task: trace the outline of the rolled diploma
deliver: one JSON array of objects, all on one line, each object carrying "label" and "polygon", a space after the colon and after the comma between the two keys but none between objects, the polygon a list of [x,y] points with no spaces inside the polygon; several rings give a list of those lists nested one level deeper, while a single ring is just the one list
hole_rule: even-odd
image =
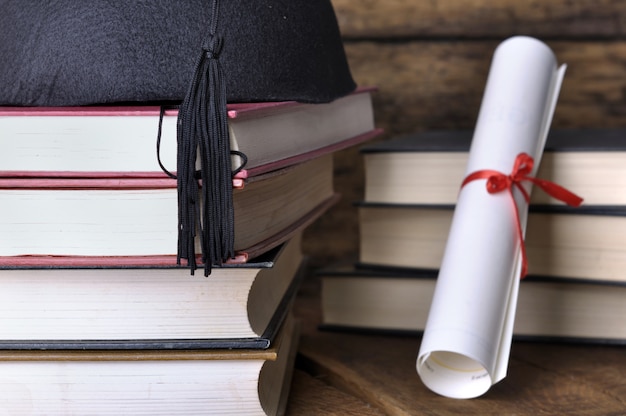
[{"label": "rolled diploma", "polygon": [[[417,360],[417,370],[424,384],[435,393],[452,398],[472,398],[484,394],[491,386],[505,377],[511,344],[521,269],[520,245],[513,199],[508,191],[488,194],[485,179],[469,182],[460,190],[426,325]],[[556,58],[547,45],[531,37],[515,36],[502,42],[494,53],[470,149],[466,174],[485,169],[495,170],[509,175],[518,154],[524,152],[535,160],[532,176],[536,173],[541,157],[566,66],[557,67]],[[520,222],[524,231],[529,208],[519,190],[514,190],[514,199],[518,209]],[[524,183],[529,193],[532,188]]]}]

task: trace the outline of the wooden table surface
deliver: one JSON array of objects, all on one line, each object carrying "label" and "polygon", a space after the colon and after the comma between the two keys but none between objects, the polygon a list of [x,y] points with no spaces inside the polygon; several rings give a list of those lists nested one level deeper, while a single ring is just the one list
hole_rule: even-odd
[{"label": "wooden table surface", "polygon": [[295,312],[302,324],[302,332],[292,387],[287,408],[287,416],[343,415],[497,415],[626,415],[626,346],[581,345],[535,342],[514,342],[512,349],[507,377],[479,398],[467,400],[448,399],[437,395],[424,386],[416,373],[415,364],[420,342],[420,337],[362,334],[320,331],[319,282],[312,277],[303,284],[295,305]]}]

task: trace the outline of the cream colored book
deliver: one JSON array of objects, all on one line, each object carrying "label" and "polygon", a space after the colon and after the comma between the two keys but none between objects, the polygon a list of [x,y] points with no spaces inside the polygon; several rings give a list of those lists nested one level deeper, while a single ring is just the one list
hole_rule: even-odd
[{"label": "cream colored book", "polygon": [[[624,255],[626,244],[626,210],[616,209],[595,210],[582,208],[569,209],[554,207],[530,209],[525,239],[529,274],[559,278],[573,278],[625,282],[626,259]],[[441,264],[453,216],[453,206],[432,206],[384,205],[364,204],[359,207],[360,225],[360,261],[367,264],[415,268],[438,269]]]},{"label": "cream colored book", "polygon": [[[424,330],[436,282],[436,271],[422,271],[392,268],[370,268],[345,266],[326,269],[319,272],[321,283],[322,328],[343,331],[419,334]],[[609,343],[626,344],[626,322],[623,318],[626,314],[626,285],[597,282],[529,277],[521,281],[514,328],[514,337],[524,340],[587,343]]]},{"label": "cream colored book", "polygon": [[[90,178],[86,179],[22,179],[0,178],[0,204],[2,211],[0,218],[0,265],[12,265],[23,260],[15,257],[50,256],[91,257],[93,261],[110,256],[169,256],[171,265],[176,263],[178,232],[178,196],[175,179]],[[328,154],[303,163],[249,178],[240,187],[233,190],[234,220],[234,250],[243,256],[253,257],[285,241],[287,237],[317,219],[336,199],[333,181],[333,155]],[[199,237],[197,237],[197,252],[199,252]]]},{"label": "cream colored book", "polygon": [[[365,167],[365,200],[369,202],[409,204],[455,204],[464,176],[473,132],[469,130],[435,130],[417,133],[369,145],[361,148]],[[536,177],[557,183],[584,198],[583,205],[626,205],[626,192],[616,192],[626,187],[626,166],[623,162],[626,158],[626,129],[555,129],[549,133],[540,165]],[[543,192],[538,191],[531,194],[531,204],[556,204],[561,203]]]},{"label": "cream colored book", "polygon": [[26,415],[122,415],[127,416],[216,415],[259,416],[283,414],[288,397],[299,335],[297,323],[290,316],[269,349],[227,349],[172,351],[155,350],[107,351],[0,351],[0,413]]},{"label": "cream colored book", "polygon": [[1,267],[0,274],[0,349],[33,348],[79,349],[90,348],[130,348],[139,344],[142,348],[185,348],[218,345],[241,348],[246,346],[265,347],[288,310],[302,279],[303,255],[301,249],[301,232],[287,243],[247,263],[215,267],[208,278],[200,274],[191,276],[186,268],[165,266],[125,267],[116,265],[117,258],[110,258],[111,265],[90,267],[85,265],[31,266]]},{"label": "cream colored book", "polygon": [[[81,177],[98,175],[105,176],[144,176],[165,177],[157,158],[156,147],[160,110],[158,106],[84,106],[80,107],[0,107],[0,174],[4,176],[58,176]],[[232,150],[242,151],[247,157],[246,169],[252,174],[287,166],[320,153],[333,151],[359,143],[376,134],[371,94],[374,88],[361,88],[353,93],[328,103],[314,104],[291,101],[228,104],[228,121]],[[173,109],[164,112],[160,145],[160,154],[163,165],[172,173],[176,170],[177,141],[176,136],[177,110]],[[241,165],[239,159],[234,156],[233,167]]]}]

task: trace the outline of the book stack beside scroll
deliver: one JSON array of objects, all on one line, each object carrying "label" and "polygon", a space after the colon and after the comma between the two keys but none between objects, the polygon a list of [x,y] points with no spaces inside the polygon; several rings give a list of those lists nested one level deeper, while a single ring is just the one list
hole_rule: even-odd
[{"label": "book stack beside scroll", "polygon": [[[555,130],[550,133],[536,177],[554,182],[582,197],[584,201],[581,207],[571,208],[553,199],[536,187],[532,192],[525,240],[529,274],[521,283],[514,330],[515,338],[618,343],[626,343],[626,323],[622,318],[626,311],[626,194],[621,191],[626,185],[626,130],[591,129],[587,130]],[[322,271],[322,304],[325,327],[344,329],[421,332],[424,328],[460,185],[463,181],[472,131],[432,131],[373,144],[362,149],[365,163],[365,200],[358,204],[360,235],[359,260],[356,264]]]},{"label": "book stack beside scroll", "polygon": [[[299,332],[290,310],[306,258],[301,248],[302,231],[338,199],[333,182],[333,153],[376,136],[380,131],[374,127],[370,89],[363,89],[327,104],[263,103],[229,105],[231,147],[247,155],[247,165],[233,180],[233,195],[236,256],[227,263],[214,265],[208,278],[177,262],[178,184],[160,168],[155,148],[160,108],[150,107],[0,108],[0,289],[0,414],[189,414],[280,415],[285,407]],[[176,110],[164,112],[160,150],[161,160],[166,169],[176,173]],[[233,166],[242,162],[234,156]]]}]

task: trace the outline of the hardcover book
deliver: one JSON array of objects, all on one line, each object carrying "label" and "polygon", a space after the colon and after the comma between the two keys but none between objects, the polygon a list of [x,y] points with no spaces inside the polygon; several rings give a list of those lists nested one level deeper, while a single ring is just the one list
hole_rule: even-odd
[{"label": "hardcover book", "polygon": [[265,350],[253,349],[234,350],[226,349],[175,351],[152,350],[112,351],[0,351],[0,412],[6,414],[71,415],[190,415],[217,415],[233,414],[245,416],[269,415],[274,416],[284,414],[290,388],[299,336],[298,323],[289,315],[271,347]]},{"label": "hardcover book", "polygon": [[[409,204],[455,204],[464,176],[473,132],[469,130],[435,130],[405,136],[364,146],[362,150],[365,167],[365,200],[371,202]],[[554,129],[549,132],[541,162],[536,177],[554,182],[583,197],[585,205],[626,205],[626,193],[615,191],[626,187],[626,166],[623,162],[626,157],[626,129],[599,129]],[[545,193],[538,191],[531,194],[531,204],[554,204],[559,203]]]},{"label": "hardcover book", "polygon": [[[57,261],[54,257],[75,257],[77,262],[110,264],[109,257],[128,257],[124,264],[150,265],[157,261],[163,264],[175,265],[177,249],[177,195],[176,181],[171,179],[96,178],[84,179],[71,178],[53,179],[0,179],[0,202],[3,214],[0,218],[0,265],[31,264],[49,264]],[[236,257],[231,261],[244,261],[275,247],[322,215],[337,199],[333,183],[332,153],[307,162],[249,178],[233,191]],[[68,259],[60,259],[63,265]]]},{"label": "hardcover book", "polygon": [[[160,128],[159,156],[165,169],[176,172],[177,137],[176,130],[178,109],[165,110],[160,127],[160,106],[133,106],[35,107],[0,107],[0,146],[3,150],[0,156],[0,176],[61,177],[117,177],[121,176],[144,177],[166,177],[159,164],[157,153],[157,135]],[[230,132],[231,150],[243,152],[247,159],[244,169],[252,176],[365,142],[381,132],[374,127],[374,118],[371,98],[372,88],[362,88],[351,94],[328,103],[309,104],[290,101],[228,104],[228,125]],[[233,155],[232,167],[241,167],[243,162],[239,156]]]},{"label": "hardcover book", "polygon": [[[626,259],[623,254],[626,246],[626,211],[621,207],[588,207],[572,208],[553,205],[530,206],[525,242],[529,273],[541,276],[562,277],[622,282],[626,281],[623,271],[626,267]],[[453,216],[453,206],[382,204],[364,203],[359,206],[360,245],[359,260],[364,264],[430,269],[438,269],[441,264]]]},{"label": "hardcover book", "polygon": [[[415,334],[421,334],[425,327],[436,283],[436,271],[422,271],[397,268],[378,268],[343,266],[323,270],[319,272],[322,284],[321,296],[322,316],[322,328],[345,331]],[[626,313],[626,304],[623,300],[626,295],[626,285],[623,283],[544,278],[529,276],[521,281],[514,327],[514,337],[519,340],[626,344],[626,321],[622,318]]]},{"label": "hardcover book", "polygon": [[301,232],[286,243],[245,264],[224,265],[214,269],[210,277],[188,275],[188,270],[182,267],[153,265],[142,267],[124,267],[111,257],[109,266],[79,264],[24,266],[0,266],[0,349],[138,349],[249,348],[267,348],[274,334],[289,309],[303,275],[304,260],[301,250]]}]

